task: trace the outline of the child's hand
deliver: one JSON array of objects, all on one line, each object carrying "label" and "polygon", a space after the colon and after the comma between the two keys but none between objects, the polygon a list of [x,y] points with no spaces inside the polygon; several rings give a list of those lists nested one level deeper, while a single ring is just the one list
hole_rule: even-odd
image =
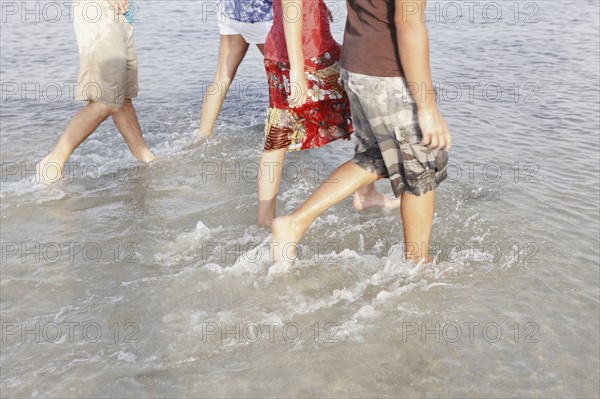
[{"label": "child's hand", "polygon": [[118,14],[125,14],[129,9],[129,0],[107,0],[111,6],[112,9]]},{"label": "child's hand", "polygon": [[308,88],[304,71],[296,70],[292,69],[290,72],[290,94],[288,100],[289,105],[293,108],[302,106],[306,103],[307,99],[308,92]]},{"label": "child's hand", "polygon": [[449,151],[452,146],[452,139],[447,125],[438,108],[434,107],[435,108],[429,108],[419,109],[418,114],[419,124],[423,135],[423,139],[422,143],[429,148]]}]

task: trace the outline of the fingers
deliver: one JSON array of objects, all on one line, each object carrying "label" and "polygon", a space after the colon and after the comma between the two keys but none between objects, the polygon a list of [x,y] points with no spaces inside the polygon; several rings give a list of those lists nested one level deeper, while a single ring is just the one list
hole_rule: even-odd
[{"label": "fingers", "polygon": [[452,139],[447,126],[443,126],[436,129],[427,129],[423,131],[423,137],[422,144],[429,148],[433,150],[444,150],[449,151],[452,146]]},{"label": "fingers", "polygon": [[108,0],[109,3],[111,7],[110,8],[114,10],[117,14],[125,14],[129,9],[129,4],[128,0],[115,0],[117,1]]},{"label": "fingers", "polygon": [[121,5],[119,1],[117,0],[115,1],[111,1],[111,7],[116,14],[120,14],[121,12]]},{"label": "fingers", "polygon": [[299,99],[297,105],[299,107],[303,106],[306,103],[307,99],[307,90],[300,90]]},{"label": "fingers", "polygon": [[445,142],[446,142],[445,146],[445,150],[448,151],[452,148],[452,138],[448,130],[446,130],[445,135]]},{"label": "fingers", "polygon": [[292,85],[290,90],[290,94],[288,100],[289,105],[293,108],[296,107],[296,101],[298,94],[297,85]]},{"label": "fingers", "polygon": [[430,144],[427,146],[432,149],[437,149],[439,146],[440,138],[437,134],[433,134],[431,135]]},{"label": "fingers", "polygon": [[301,107],[305,104],[307,100],[307,96],[306,95],[302,95],[297,92],[295,94],[293,91],[290,97],[289,103],[292,108]]},{"label": "fingers", "polygon": [[445,149],[447,152],[452,146],[452,139],[447,125],[439,111],[421,110],[419,113],[419,122],[422,134],[423,135],[422,144],[428,148],[434,150],[441,150]]},{"label": "fingers", "polygon": [[423,137],[422,144],[425,146],[430,147],[431,140],[431,136],[432,136],[429,130],[425,128],[422,127],[422,131]]},{"label": "fingers", "polygon": [[288,101],[289,105],[294,108],[295,107],[301,107],[306,103],[307,99],[307,90],[305,90],[299,85],[295,83],[291,83],[290,95]]}]

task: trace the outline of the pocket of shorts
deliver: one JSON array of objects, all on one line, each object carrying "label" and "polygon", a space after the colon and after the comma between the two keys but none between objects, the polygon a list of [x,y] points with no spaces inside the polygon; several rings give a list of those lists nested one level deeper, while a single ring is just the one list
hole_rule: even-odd
[{"label": "pocket of shorts", "polygon": [[390,122],[393,127],[396,140],[402,143],[414,144],[422,141],[422,133],[419,126],[418,117],[418,112],[415,103],[404,103],[400,106],[396,105],[392,105],[392,112],[390,112]]},{"label": "pocket of shorts", "polygon": [[386,89],[385,82],[379,78],[364,75],[360,75],[349,73],[344,78],[347,88],[358,96],[365,98],[369,98],[380,97],[386,93]]}]

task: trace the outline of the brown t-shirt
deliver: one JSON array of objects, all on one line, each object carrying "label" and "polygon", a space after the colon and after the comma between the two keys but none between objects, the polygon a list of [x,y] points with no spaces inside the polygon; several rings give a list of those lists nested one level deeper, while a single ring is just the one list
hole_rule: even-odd
[{"label": "brown t-shirt", "polygon": [[341,65],[345,69],[351,72],[373,76],[390,77],[403,76],[398,49],[395,24],[394,22],[395,0],[347,0],[348,14],[344,37]]}]

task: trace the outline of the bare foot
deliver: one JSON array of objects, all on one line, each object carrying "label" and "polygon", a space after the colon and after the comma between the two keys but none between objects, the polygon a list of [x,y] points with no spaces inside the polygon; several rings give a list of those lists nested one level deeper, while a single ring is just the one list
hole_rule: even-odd
[{"label": "bare foot", "polygon": [[208,132],[203,132],[199,129],[196,129],[195,132],[198,139],[205,140],[210,138],[213,137],[213,133],[212,131]]},{"label": "bare foot", "polygon": [[63,171],[62,170],[62,166],[55,162],[50,161],[51,154],[50,154],[36,164],[36,183],[41,183],[47,185],[51,185],[61,180]]},{"label": "bare foot", "polygon": [[381,208],[387,210],[394,210],[400,208],[401,202],[400,198],[394,198],[374,190],[367,195],[356,192],[354,195],[353,202],[353,206],[356,211],[362,211],[370,208],[375,207]]},{"label": "bare foot", "polygon": [[298,225],[294,223],[290,216],[284,216],[275,219],[272,224],[272,231],[271,254],[273,262],[277,264],[286,265],[292,265],[297,259],[296,255],[298,243],[302,236],[302,232]]},{"label": "bare foot", "polygon": [[194,132],[194,141],[185,148],[188,149],[194,149],[201,146],[209,140],[213,136],[211,132],[211,134],[205,134],[201,133],[197,128]]},{"label": "bare foot", "polygon": [[139,157],[141,158],[137,158],[142,162],[148,164],[149,164],[156,159],[155,155],[152,152],[148,151],[142,155],[144,156]]}]

